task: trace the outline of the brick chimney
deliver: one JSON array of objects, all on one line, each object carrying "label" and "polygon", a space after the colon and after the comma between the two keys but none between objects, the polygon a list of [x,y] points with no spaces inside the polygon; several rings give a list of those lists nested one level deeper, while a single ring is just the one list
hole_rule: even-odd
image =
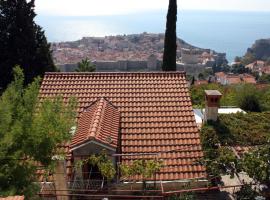
[{"label": "brick chimney", "polygon": [[204,116],[205,122],[210,121],[208,120],[217,121],[218,115],[218,111],[220,104],[220,100],[222,96],[222,94],[217,90],[205,90],[205,97],[206,103]]}]

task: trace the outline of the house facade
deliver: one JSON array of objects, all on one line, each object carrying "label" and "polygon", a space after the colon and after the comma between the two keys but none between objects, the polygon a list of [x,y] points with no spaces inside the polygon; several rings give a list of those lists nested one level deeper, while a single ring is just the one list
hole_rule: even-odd
[{"label": "house facade", "polygon": [[[117,172],[119,162],[128,165],[136,160],[145,159],[143,160],[155,159],[162,160],[164,164],[160,171],[156,173],[155,177],[148,178],[148,181],[154,180],[166,184],[184,183],[196,180],[205,183],[207,176],[205,167],[199,161],[203,156],[199,132],[196,124],[189,92],[186,80],[186,76],[184,72],[170,72],[166,73],[162,72],[140,73],[46,73],[40,89],[40,99],[51,98],[60,95],[67,101],[71,97],[76,97],[78,102],[76,131],[71,141],[68,145],[70,155],[67,160],[74,165],[75,161],[91,155],[100,153],[104,149],[107,151],[110,158],[113,162]],[[81,168],[81,178],[88,179],[82,174],[90,170],[88,166]],[[69,169],[66,176],[74,180],[74,171]],[[134,177],[133,181],[141,182],[139,177]]]}]

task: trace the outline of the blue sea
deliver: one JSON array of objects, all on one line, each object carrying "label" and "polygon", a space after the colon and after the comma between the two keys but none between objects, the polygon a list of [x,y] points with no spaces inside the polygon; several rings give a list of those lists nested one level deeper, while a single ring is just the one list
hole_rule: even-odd
[{"label": "blue sea", "polygon": [[[178,10],[177,33],[178,37],[195,46],[212,49],[218,52],[223,52],[227,54],[227,60],[232,61],[237,56],[242,56],[246,51],[257,39],[270,38],[270,12],[249,12],[215,11],[184,11]],[[152,11],[126,15],[102,16],[76,17],[71,17],[38,15],[36,19],[37,23],[43,27],[49,42],[71,41],[80,39],[85,36],[100,36],[124,34],[130,34],[146,32],[153,33],[164,33],[166,22],[166,11]]]}]

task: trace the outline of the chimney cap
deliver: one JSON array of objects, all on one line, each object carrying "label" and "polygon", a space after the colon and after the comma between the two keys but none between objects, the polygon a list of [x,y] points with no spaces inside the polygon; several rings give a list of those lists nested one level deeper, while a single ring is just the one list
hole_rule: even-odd
[{"label": "chimney cap", "polygon": [[217,90],[205,90],[206,95],[209,96],[222,96],[222,94]]}]

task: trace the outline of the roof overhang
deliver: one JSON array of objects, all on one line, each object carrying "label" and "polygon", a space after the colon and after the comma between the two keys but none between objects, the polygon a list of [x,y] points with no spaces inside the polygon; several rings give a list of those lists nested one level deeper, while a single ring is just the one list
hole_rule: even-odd
[{"label": "roof overhang", "polygon": [[71,151],[74,151],[86,146],[90,144],[94,144],[102,147],[103,148],[104,148],[111,151],[116,151],[116,148],[113,147],[100,142],[95,140],[90,140],[88,141],[83,143],[75,146],[71,147]]}]

